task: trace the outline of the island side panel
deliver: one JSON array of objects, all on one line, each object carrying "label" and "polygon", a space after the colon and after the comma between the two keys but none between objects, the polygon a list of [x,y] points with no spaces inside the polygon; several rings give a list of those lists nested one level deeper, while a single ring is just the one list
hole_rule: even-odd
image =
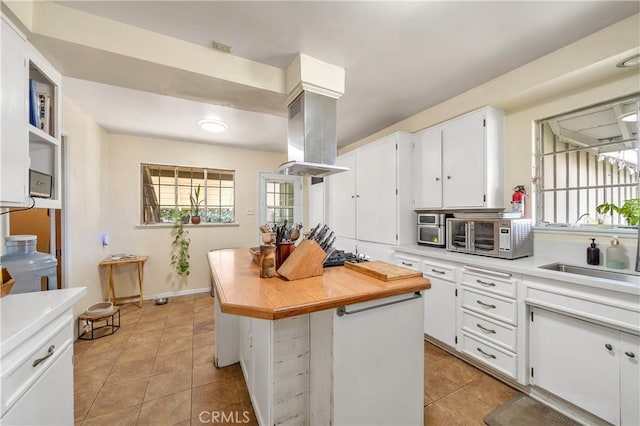
[{"label": "island side panel", "polygon": [[365,308],[372,309],[339,317],[333,309],[333,415],[332,424],[339,425],[365,424],[370,426],[396,424],[417,425],[423,423],[424,379],[423,325],[424,305],[423,298],[414,298],[390,305],[380,306],[386,303],[410,298],[413,293],[347,306],[348,311]]},{"label": "island side panel", "polygon": [[240,330],[239,317],[234,315],[226,314],[221,311],[218,295],[216,293],[214,305],[215,305],[214,314],[215,352],[214,357],[215,365],[220,368],[240,362],[239,342],[241,337]]}]

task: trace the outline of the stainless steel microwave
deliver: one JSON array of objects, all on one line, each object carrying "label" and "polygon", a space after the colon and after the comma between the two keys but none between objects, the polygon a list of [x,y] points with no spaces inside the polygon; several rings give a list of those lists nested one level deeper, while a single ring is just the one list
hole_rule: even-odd
[{"label": "stainless steel microwave", "polygon": [[452,216],[451,214],[431,213],[417,213],[417,240],[418,244],[444,248],[446,245],[446,219]]},{"label": "stainless steel microwave", "polygon": [[507,259],[514,259],[533,255],[533,241],[531,232],[532,226],[530,219],[506,219],[502,218],[472,219],[451,218],[447,220],[447,239],[446,250]]}]

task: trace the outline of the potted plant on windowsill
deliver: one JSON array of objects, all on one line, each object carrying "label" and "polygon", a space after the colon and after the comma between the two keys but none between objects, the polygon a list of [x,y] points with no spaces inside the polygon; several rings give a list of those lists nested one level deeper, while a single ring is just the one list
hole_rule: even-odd
[{"label": "potted plant on windowsill", "polygon": [[[611,203],[602,203],[596,207],[596,212],[600,215],[605,215],[608,213],[613,216],[614,212],[620,214],[625,218],[627,225],[632,226],[637,226],[640,221],[640,198],[626,200],[620,207]],[[599,219],[599,224],[604,221],[599,218]],[[613,224],[613,217],[612,221]]]},{"label": "potted plant on windowsill", "polygon": [[200,206],[204,201],[200,199],[201,186],[199,185],[194,189],[192,194],[190,194],[191,210],[192,215],[191,220],[191,224],[199,224],[201,220],[200,215]]}]

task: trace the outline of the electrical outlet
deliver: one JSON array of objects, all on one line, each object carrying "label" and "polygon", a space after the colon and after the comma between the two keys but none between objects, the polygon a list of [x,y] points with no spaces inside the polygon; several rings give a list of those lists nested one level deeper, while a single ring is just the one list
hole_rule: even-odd
[{"label": "electrical outlet", "polygon": [[246,215],[253,216],[251,215],[255,215],[255,213],[254,209],[248,208],[246,211]]}]

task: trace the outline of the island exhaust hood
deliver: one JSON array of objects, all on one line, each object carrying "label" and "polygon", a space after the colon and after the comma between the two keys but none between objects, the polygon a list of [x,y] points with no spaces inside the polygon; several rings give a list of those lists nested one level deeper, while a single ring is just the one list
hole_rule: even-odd
[{"label": "island exhaust hood", "polygon": [[349,170],[349,168],[336,165],[337,147],[336,122],[336,99],[308,91],[303,91],[288,105],[288,162],[282,164],[278,167],[278,172],[291,175],[322,177]]}]

